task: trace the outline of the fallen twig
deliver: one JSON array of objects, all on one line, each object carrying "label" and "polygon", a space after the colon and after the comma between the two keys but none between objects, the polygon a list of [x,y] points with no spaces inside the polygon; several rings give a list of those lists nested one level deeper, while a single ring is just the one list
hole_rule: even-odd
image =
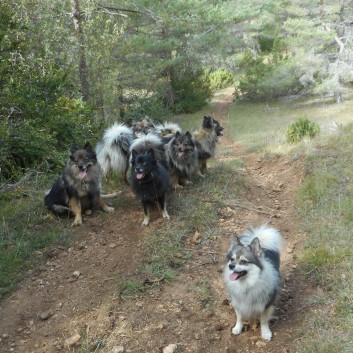
[{"label": "fallen twig", "polygon": [[232,207],[237,207],[246,209],[250,211],[254,211],[258,213],[269,215],[271,215],[271,213],[261,210],[247,206],[239,204],[240,203],[230,203],[226,204],[226,206],[230,207],[234,206]]},{"label": "fallen twig", "polygon": [[19,186],[31,177],[34,173],[35,172],[31,172],[27,174],[21,179],[17,182],[13,184],[5,184],[0,186],[0,191],[2,192],[6,192],[16,188]]}]

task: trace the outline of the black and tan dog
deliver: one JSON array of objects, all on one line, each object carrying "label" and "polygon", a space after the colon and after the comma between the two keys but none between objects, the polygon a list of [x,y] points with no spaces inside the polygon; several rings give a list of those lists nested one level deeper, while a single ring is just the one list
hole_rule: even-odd
[{"label": "black and tan dog", "polygon": [[52,187],[46,194],[44,200],[47,208],[59,216],[74,216],[73,226],[82,224],[82,212],[89,214],[98,207],[108,213],[114,212],[114,208],[107,206],[104,202],[101,195],[101,169],[97,161],[96,154],[91,145],[87,142],[82,149],[76,146],[72,147],[70,157],[60,176],[56,181]]},{"label": "black and tan dog", "polygon": [[207,167],[207,160],[215,155],[216,145],[218,141],[220,136],[223,136],[223,131],[224,129],[217,120],[209,116],[204,116],[202,126],[200,129],[192,133],[192,138],[196,146],[198,154],[198,159],[200,171],[201,175],[206,171]]}]

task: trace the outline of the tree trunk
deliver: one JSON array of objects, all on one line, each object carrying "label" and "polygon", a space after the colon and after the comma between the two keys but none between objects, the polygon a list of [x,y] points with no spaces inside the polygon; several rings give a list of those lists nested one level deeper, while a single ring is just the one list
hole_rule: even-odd
[{"label": "tree trunk", "polygon": [[[175,102],[174,95],[174,93],[172,85],[172,74],[173,76],[172,70],[170,66],[169,66],[165,68],[161,74],[165,81],[164,100],[165,106],[169,108],[173,107]],[[167,40],[168,38],[169,32],[168,28],[166,24],[161,24],[160,29],[160,36],[162,40]],[[171,52],[165,50],[160,53],[160,57],[166,61],[171,59]],[[163,3],[163,1],[160,2]]]},{"label": "tree trunk", "polygon": [[79,49],[78,56],[79,54],[79,76],[83,98],[87,102],[90,98],[90,87],[88,77],[88,68],[86,60],[85,49],[85,42],[83,29],[82,24],[82,15],[80,9],[79,0],[71,0],[71,4],[73,17],[77,38]]}]

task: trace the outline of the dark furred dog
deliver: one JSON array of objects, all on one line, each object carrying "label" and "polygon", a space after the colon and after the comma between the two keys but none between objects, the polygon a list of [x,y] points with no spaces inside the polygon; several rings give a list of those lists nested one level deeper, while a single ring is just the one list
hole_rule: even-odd
[{"label": "dark furred dog", "polygon": [[166,163],[170,172],[174,189],[179,188],[185,185],[192,183],[190,179],[192,175],[198,172],[198,156],[196,147],[192,139],[192,137],[189,131],[185,133],[181,133],[178,131],[172,139],[165,145],[165,149]]},{"label": "dark furred dog", "polygon": [[202,128],[192,133],[192,137],[195,144],[197,148],[200,171],[200,173],[206,172],[207,166],[207,160],[215,155],[216,145],[219,139],[219,136],[222,136],[224,128],[220,124],[217,120],[209,116],[204,116],[203,121]]},{"label": "dark furred dog", "polygon": [[67,216],[74,215],[75,218],[72,224],[73,226],[82,224],[82,212],[86,211],[91,212],[99,207],[104,211],[110,213],[115,209],[107,206],[102,199],[100,192],[101,184],[101,170],[96,158],[96,154],[89,143],[86,143],[83,148],[72,147],[69,160],[63,170],[62,174],[45,196],[45,204],[49,210],[60,216]]},{"label": "dark furred dog", "polygon": [[131,168],[131,181],[132,189],[135,194],[141,201],[144,211],[144,219],[141,226],[146,226],[149,224],[150,216],[149,217],[150,206],[156,203],[162,213],[163,218],[168,219],[170,218],[166,209],[166,205],[165,196],[169,188],[169,175],[165,168],[155,158],[153,150],[152,148],[147,151],[136,152],[136,151],[132,149]]}]

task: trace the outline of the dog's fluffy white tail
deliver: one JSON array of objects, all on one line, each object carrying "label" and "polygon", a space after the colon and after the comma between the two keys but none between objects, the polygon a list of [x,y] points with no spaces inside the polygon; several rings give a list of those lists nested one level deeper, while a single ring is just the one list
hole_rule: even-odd
[{"label": "dog's fluffy white tail", "polygon": [[259,240],[262,248],[280,253],[282,246],[283,241],[282,237],[277,229],[270,227],[266,224],[264,224],[259,227],[251,229],[243,235],[241,237],[241,241],[244,245],[248,245],[256,236]]},{"label": "dog's fluffy white tail", "polygon": [[118,173],[122,173],[125,171],[127,163],[127,154],[130,146],[133,140],[133,134],[130,128],[123,124],[115,124],[105,130],[102,140],[97,144],[96,149],[97,160],[101,167],[103,176],[106,176],[109,172],[113,171]]}]

